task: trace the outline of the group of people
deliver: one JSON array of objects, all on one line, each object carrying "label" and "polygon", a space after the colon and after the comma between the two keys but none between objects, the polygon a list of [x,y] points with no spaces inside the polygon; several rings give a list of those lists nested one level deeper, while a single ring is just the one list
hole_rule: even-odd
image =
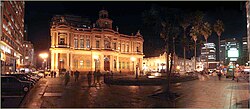
[{"label": "group of people", "polygon": [[[65,87],[69,82],[70,80],[70,74],[68,70],[65,74],[64,79],[65,77]],[[79,82],[78,81],[80,74],[80,72],[76,70],[75,72],[71,72],[71,74],[75,73],[74,74],[75,82]],[[72,76],[74,75],[71,75]]]},{"label": "group of people", "polygon": [[[98,71],[94,71],[93,76],[95,77],[93,78],[94,80],[93,79],[94,85],[99,84],[100,86],[100,81],[101,73],[99,69]],[[88,82],[88,86],[91,87],[92,81],[92,74],[90,71],[87,75]]]},{"label": "group of people", "polygon": [[57,75],[56,71],[51,71],[50,74],[51,78],[54,78],[52,77],[56,78],[56,73]]},{"label": "group of people", "polygon": [[[88,86],[91,87],[92,85],[92,74],[93,76],[93,81],[94,85],[99,84],[100,84],[101,73],[99,69],[98,71],[94,71],[93,75],[91,72],[88,72],[87,77],[88,82]],[[78,82],[80,74],[80,72],[76,70],[75,72],[71,72],[67,71],[65,74],[64,78],[65,82],[64,80],[65,84],[65,86],[69,83],[70,79],[70,75],[73,76],[74,74],[74,78],[75,82]]]}]

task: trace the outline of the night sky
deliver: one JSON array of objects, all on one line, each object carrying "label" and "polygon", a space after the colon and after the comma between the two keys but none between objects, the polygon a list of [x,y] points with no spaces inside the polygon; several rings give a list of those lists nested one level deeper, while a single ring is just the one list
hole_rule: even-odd
[{"label": "night sky", "polygon": [[[53,15],[60,14],[78,15],[89,18],[93,24],[98,18],[98,13],[102,8],[106,9],[109,13],[109,18],[113,20],[113,28],[117,26],[119,27],[119,33],[131,35],[131,33],[137,34],[136,33],[139,29],[144,38],[144,55],[147,57],[154,56],[158,56],[160,52],[162,52],[161,48],[163,47],[162,41],[159,36],[151,28],[146,26],[143,21],[142,13],[149,9],[153,4],[165,7],[179,8],[185,10],[187,9],[193,11],[199,10],[205,12],[205,20],[209,21],[212,25],[217,19],[221,19],[224,23],[225,27],[225,31],[222,35],[221,39],[236,37],[237,38],[241,38],[242,36],[246,36],[246,18],[244,6],[244,2],[228,2],[230,1],[224,2],[220,1],[216,2],[168,2],[170,1],[162,2],[111,2],[83,2],[71,2],[67,1],[63,2],[35,2],[29,1],[25,3],[25,23],[28,28],[28,40],[34,44],[35,52],[37,54],[44,51],[49,51],[50,43],[50,26],[49,24]],[[214,32],[209,38],[208,42],[218,42],[217,36]],[[182,56],[182,52],[181,49],[177,49],[177,55]],[[187,56],[191,57],[192,53]]]}]

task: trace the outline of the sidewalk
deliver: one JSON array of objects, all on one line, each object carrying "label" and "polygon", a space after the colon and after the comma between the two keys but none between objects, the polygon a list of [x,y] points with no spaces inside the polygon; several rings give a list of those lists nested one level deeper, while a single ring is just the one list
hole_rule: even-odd
[{"label": "sidewalk", "polygon": [[244,81],[239,82],[233,81],[230,79],[223,78],[221,81],[217,80],[217,77],[211,77],[210,75],[210,79],[206,81],[202,81],[198,80],[194,81],[186,82],[182,84],[178,87],[173,88],[174,91],[182,94],[182,98],[181,98],[176,102],[176,106],[179,108],[187,108],[185,107],[192,108],[245,108],[249,107],[248,103],[249,99],[249,83],[248,83]]}]

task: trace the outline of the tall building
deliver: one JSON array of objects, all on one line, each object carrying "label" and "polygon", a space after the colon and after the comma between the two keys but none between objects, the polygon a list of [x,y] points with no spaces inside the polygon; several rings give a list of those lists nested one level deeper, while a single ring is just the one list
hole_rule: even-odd
[{"label": "tall building", "polygon": [[250,1],[249,0],[246,2],[246,6],[247,20],[247,28],[248,42],[248,58],[249,56],[248,60],[249,66],[250,64]]},{"label": "tall building", "polygon": [[235,38],[231,38],[229,39],[221,40],[220,43],[221,43],[220,50],[221,50],[220,55],[220,60],[222,64],[227,65],[228,65],[228,64],[230,61],[228,57],[228,50],[230,50],[232,48],[238,50],[240,49],[240,45],[239,41]]},{"label": "tall building", "polygon": [[24,65],[29,66],[35,66],[34,59],[34,49],[33,44],[29,41],[24,41],[23,45],[24,47]]},{"label": "tall building", "polygon": [[249,54],[248,51],[248,46],[247,37],[242,37],[242,49],[241,58],[242,64],[243,64],[247,63],[249,59],[248,54]]},{"label": "tall building", "polygon": [[63,15],[57,15],[52,18],[52,23],[50,31],[51,33],[51,46],[50,50],[51,54],[51,69],[57,71],[61,69],[72,70],[77,70],[83,72],[99,70],[102,72],[107,71],[119,72],[120,71],[125,72],[129,72],[134,73],[134,72],[142,69],[143,49],[143,38],[139,31],[138,31],[136,35],[127,35],[119,33],[117,29],[113,31],[112,25],[113,21],[108,17],[108,11],[102,9],[99,13],[99,18],[92,27],[88,19],[77,16]]},{"label": "tall building", "polygon": [[[205,43],[201,50],[201,54],[200,59],[201,61],[206,62],[207,57],[208,55],[208,61],[210,62],[211,61],[215,61],[216,59],[216,47],[214,43]],[[207,48],[207,52],[206,50]]]},{"label": "tall building", "polygon": [[2,23],[0,37],[1,37],[0,42],[1,62],[1,73],[14,72],[16,71],[16,67],[22,64],[23,64],[23,48],[24,30],[24,11],[25,5],[24,1],[1,1],[1,25]]}]

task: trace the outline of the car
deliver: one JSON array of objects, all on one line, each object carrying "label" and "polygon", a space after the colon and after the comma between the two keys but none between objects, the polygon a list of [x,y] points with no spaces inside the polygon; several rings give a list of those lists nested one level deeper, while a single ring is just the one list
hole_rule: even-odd
[{"label": "car", "polygon": [[23,81],[22,81],[16,77],[14,76],[3,76],[2,74],[1,79],[1,89],[2,95],[7,95],[12,94],[10,95],[17,94],[25,94],[30,90],[31,86],[31,82]]},{"label": "car", "polygon": [[33,87],[36,83],[36,81],[31,78],[29,77],[31,76],[27,76],[29,75],[22,73],[18,73],[20,74],[3,74],[1,75],[8,76],[13,76],[21,80],[22,81],[31,82],[32,84]]}]

